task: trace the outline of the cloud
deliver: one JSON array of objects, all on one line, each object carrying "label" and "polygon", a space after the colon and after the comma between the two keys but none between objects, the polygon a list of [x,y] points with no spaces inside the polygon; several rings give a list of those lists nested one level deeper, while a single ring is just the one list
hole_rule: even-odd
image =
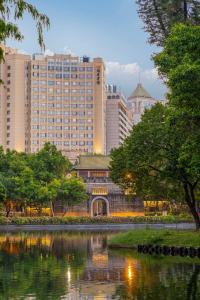
[{"label": "cloud", "polygon": [[117,72],[119,72],[125,74],[130,74],[135,75],[139,73],[140,71],[140,65],[139,67],[138,63],[126,64],[120,64],[119,62],[115,62],[111,61],[112,62],[106,62],[106,71],[107,75],[113,74]]},{"label": "cloud", "polygon": [[46,49],[44,53],[45,56],[53,56],[54,54],[54,52],[52,50],[48,49]]},{"label": "cloud", "polygon": [[69,46],[65,46],[64,49],[63,49],[65,54],[70,54],[68,55],[76,56],[76,55]]},{"label": "cloud", "polygon": [[138,83],[141,82],[147,90],[151,93],[153,97],[162,98],[165,92],[165,88],[160,79],[159,78],[158,73],[156,68],[147,69],[143,69],[137,62],[125,64],[121,64],[120,62],[114,61],[109,61],[105,63],[106,67],[106,74],[108,83],[112,84],[116,84],[127,96],[129,96]]},{"label": "cloud", "polygon": [[28,54],[25,50],[21,49],[20,49],[18,50],[17,50],[19,54],[27,55]]}]

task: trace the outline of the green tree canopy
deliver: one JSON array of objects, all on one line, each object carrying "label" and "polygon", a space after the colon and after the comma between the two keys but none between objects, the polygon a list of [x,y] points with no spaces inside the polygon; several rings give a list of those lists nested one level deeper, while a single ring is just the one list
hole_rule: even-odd
[{"label": "green tree canopy", "polygon": [[26,154],[8,150],[5,154],[2,148],[0,148],[0,201],[4,203],[6,208],[7,215],[8,217],[11,209],[11,202],[19,203],[20,207],[33,206],[41,213],[42,207],[48,207],[52,202],[52,209],[55,201],[60,200],[65,205],[69,206],[78,204],[86,199],[86,193],[85,186],[80,178],[73,177],[67,178],[66,175],[72,171],[72,165],[68,159],[63,156],[61,152],[53,145],[47,142],[40,151],[34,154]]},{"label": "green tree canopy", "polygon": [[[39,12],[35,6],[28,2],[23,0],[2,0],[0,3],[0,16],[1,14],[0,23],[0,44],[5,42],[9,38],[19,41],[23,40],[23,34],[22,34],[18,25],[18,21],[22,20],[26,14],[29,14],[36,23],[36,27],[38,34],[38,41],[40,46],[44,49],[43,30],[45,28],[49,28],[50,23],[49,19],[46,15]],[[4,57],[4,51],[0,46],[0,61],[1,63]]]},{"label": "green tree canopy", "polygon": [[[168,96],[169,102],[166,108],[160,104],[155,105],[152,109],[146,111],[140,123],[133,127],[131,135],[127,140],[124,146],[124,157],[126,157],[123,167],[135,174],[136,187],[138,192],[145,195],[158,193],[167,197],[167,198],[184,199],[188,206],[193,216],[196,223],[196,227],[200,230],[200,220],[198,212],[200,181],[200,95],[199,91],[200,75],[199,45],[200,37],[200,26],[196,26],[179,24],[174,27],[171,34],[165,41],[163,51],[154,58],[160,73],[165,79],[170,91]],[[117,155],[112,157],[116,164]]]},{"label": "green tree canopy", "polygon": [[200,0],[140,0],[136,0],[138,7],[138,12],[140,16],[144,23],[144,27],[145,31],[149,34],[149,41],[151,44],[155,44],[159,46],[163,46],[164,40],[169,36],[171,29],[175,24],[180,23],[199,25],[200,23]]}]

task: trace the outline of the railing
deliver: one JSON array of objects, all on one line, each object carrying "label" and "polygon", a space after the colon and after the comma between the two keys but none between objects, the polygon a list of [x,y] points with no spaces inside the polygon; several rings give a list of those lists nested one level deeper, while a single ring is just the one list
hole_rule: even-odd
[{"label": "railing", "polygon": [[112,182],[111,178],[107,177],[82,177],[83,181],[86,183],[112,183]]}]

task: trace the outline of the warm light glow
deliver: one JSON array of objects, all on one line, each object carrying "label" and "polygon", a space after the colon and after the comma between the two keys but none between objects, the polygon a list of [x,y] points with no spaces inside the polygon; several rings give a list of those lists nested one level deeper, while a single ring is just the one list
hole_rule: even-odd
[{"label": "warm light glow", "polygon": [[65,176],[69,179],[73,178],[72,177],[72,174],[70,173],[69,173]]},{"label": "warm light glow", "polygon": [[111,216],[116,217],[132,217],[139,216],[143,216],[145,215],[144,212],[139,212],[127,211],[125,212],[115,212],[111,214]]},{"label": "warm light glow", "polygon": [[70,268],[68,268],[67,273],[67,279],[69,285],[71,281],[71,272]]},{"label": "warm light glow", "polygon": [[94,254],[92,258],[93,264],[97,266],[101,266],[105,265],[104,266],[108,264],[108,254]]},{"label": "warm light glow", "polygon": [[163,200],[155,201],[157,200],[146,200],[148,201],[144,201],[144,207],[161,207],[165,204],[169,204],[169,201]]},{"label": "warm light glow", "polygon": [[132,275],[133,277],[131,266],[129,264],[128,269],[128,279],[131,280],[132,280]]},{"label": "warm light glow", "polygon": [[104,187],[95,187],[91,189],[92,196],[93,195],[108,195],[108,189]]}]

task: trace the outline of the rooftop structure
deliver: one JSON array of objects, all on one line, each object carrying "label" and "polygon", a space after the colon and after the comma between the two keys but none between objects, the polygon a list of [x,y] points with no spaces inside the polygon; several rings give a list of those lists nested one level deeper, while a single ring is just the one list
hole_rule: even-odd
[{"label": "rooftop structure", "polygon": [[140,82],[128,98],[128,106],[130,110],[132,117],[132,122],[133,124],[137,124],[141,119],[141,116],[144,114],[145,110],[150,108],[158,102],[160,102],[160,101],[153,98],[146,90]]}]

